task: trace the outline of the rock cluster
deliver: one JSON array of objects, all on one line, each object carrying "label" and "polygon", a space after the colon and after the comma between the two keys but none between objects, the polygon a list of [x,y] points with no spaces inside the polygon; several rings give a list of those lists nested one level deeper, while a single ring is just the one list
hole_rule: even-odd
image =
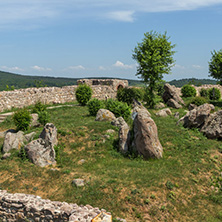
[{"label": "rock cluster", "polygon": [[91,222],[96,216],[102,212],[106,212],[105,210],[101,210],[98,208],[94,208],[89,205],[83,206],[79,206],[76,204],[69,204],[65,202],[52,201],[44,199],[38,196],[19,193],[11,194],[4,190],[0,190],[0,220],[4,222],[4,221],[11,222],[37,221],[52,221],[57,222],[66,221],[79,222],[77,221],[84,222]]},{"label": "rock cluster", "polygon": [[164,86],[164,92],[162,96],[163,99],[166,104],[171,107],[178,109],[178,108],[182,108],[181,104],[182,105],[184,105],[184,101],[183,100],[180,96],[178,90],[175,86],[169,85],[171,84],[166,83]]}]

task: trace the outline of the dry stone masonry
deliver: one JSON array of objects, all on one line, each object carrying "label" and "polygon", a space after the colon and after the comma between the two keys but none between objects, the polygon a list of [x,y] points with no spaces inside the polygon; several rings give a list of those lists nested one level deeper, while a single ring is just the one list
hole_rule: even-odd
[{"label": "dry stone masonry", "polygon": [[[54,87],[30,88],[11,91],[0,91],[0,112],[10,109],[13,107],[20,108],[27,106],[32,105],[39,101],[45,104],[58,104],[67,102],[71,102],[76,100],[75,95],[75,91],[78,85],[72,85],[74,86]],[[97,80],[89,79],[91,80],[85,79],[87,80],[83,80],[79,80],[78,84],[83,83],[90,85],[93,91],[93,98],[103,99],[110,98],[115,98],[118,88],[123,88],[128,86],[128,80],[109,79],[103,80],[95,79]]]},{"label": "dry stone masonry", "polygon": [[[71,204],[64,202],[52,201],[44,199],[38,196],[19,193],[11,194],[4,190],[0,190],[0,221],[7,222],[15,222],[13,221],[20,222],[29,221],[36,222],[40,221],[49,222],[47,221],[54,222],[68,221],[77,222],[91,222],[96,216],[102,212],[105,212],[105,210],[101,210],[98,208],[94,208],[89,205],[83,206],[79,206],[76,204]],[[110,220],[106,220],[111,222],[111,218]]]}]

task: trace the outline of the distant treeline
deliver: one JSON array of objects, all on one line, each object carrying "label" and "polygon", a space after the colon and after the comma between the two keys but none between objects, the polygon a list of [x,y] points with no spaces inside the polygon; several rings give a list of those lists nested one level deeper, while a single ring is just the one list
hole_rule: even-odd
[{"label": "distant treeline", "polygon": [[217,81],[209,79],[201,79],[191,78],[187,78],[189,79],[174,80],[170,81],[169,84],[174,85],[177,87],[182,87],[183,85],[190,84],[197,86],[200,86],[206,84],[216,85],[217,83]]},{"label": "distant treeline", "polygon": [[[29,76],[16,74],[0,71],[0,91],[7,90],[11,90],[23,88],[38,87],[42,87],[47,86],[51,87],[54,86],[59,87],[71,85],[77,85],[77,80],[80,78],[66,78],[56,77],[34,76]],[[215,80],[205,79],[200,79],[190,78],[188,79],[175,80],[168,82],[172,85],[174,85],[177,87],[181,87],[186,84],[192,84],[198,86],[205,84],[211,84],[215,85],[216,81]],[[127,79],[129,83],[129,86],[141,86],[145,85],[141,82],[142,81],[136,80]],[[107,79],[107,77],[101,77],[99,78]],[[95,79],[100,79],[98,78],[92,78]]]}]

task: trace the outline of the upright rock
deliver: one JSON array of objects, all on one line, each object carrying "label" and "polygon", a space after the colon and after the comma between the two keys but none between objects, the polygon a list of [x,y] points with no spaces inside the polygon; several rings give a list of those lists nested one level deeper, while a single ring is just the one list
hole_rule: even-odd
[{"label": "upright rock", "polygon": [[180,104],[181,105],[184,105],[185,104],[183,100],[180,96],[178,91],[175,86],[169,85],[171,84],[166,83],[164,86],[164,92],[162,97],[164,101],[167,105],[172,107],[175,108],[181,108]]},{"label": "upright rock", "polygon": [[178,121],[178,123],[182,123],[184,127],[193,128],[201,128],[205,123],[210,115],[211,111],[214,110],[214,106],[211,104],[204,104],[200,106],[191,110],[183,117]]},{"label": "upright rock", "polygon": [[134,120],[134,142],[135,148],[139,154],[143,155],[145,159],[152,158],[158,158],[158,159],[162,157],[163,149],[158,137],[157,127],[154,121],[153,120],[144,109],[140,109],[142,110],[139,110]]},{"label": "upright rock", "polygon": [[207,137],[211,139],[221,139],[222,137],[222,110],[220,110],[214,113],[210,114],[209,118],[207,119],[200,131],[204,133],[206,136]]},{"label": "upright rock", "polygon": [[42,167],[56,163],[55,159],[56,155],[55,153],[54,146],[58,144],[57,137],[57,130],[55,126],[51,123],[47,123],[44,128],[41,134],[40,133],[40,138],[31,142],[27,145],[25,146],[25,150],[29,159],[35,164]]},{"label": "upright rock", "polygon": [[127,123],[123,120],[121,123],[121,125],[119,127],[119,150],[121,153],[125,153],[129,150],[130,142],[130,128]]}]

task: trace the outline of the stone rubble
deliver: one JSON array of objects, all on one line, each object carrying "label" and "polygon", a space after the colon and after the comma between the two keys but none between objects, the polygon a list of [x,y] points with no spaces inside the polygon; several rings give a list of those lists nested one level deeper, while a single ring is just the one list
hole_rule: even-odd
[{"label": "stone rubble", "polygon": [[102,212],[107,212],[103,209],[101,210],[98,208],[94,208],[89,205],[84,206],[70,203],[55,201],[51,201],[46,199],[42,199],[42,198],[38,196],[19,193],[11,194],[4,190],[0,190],[0,221],[7,222],[12,222],[37,221],[35,222],[43,221],[47,222],[48,221],[59,222],[63,221],[82,222],[91,222],[96,216]]}]

